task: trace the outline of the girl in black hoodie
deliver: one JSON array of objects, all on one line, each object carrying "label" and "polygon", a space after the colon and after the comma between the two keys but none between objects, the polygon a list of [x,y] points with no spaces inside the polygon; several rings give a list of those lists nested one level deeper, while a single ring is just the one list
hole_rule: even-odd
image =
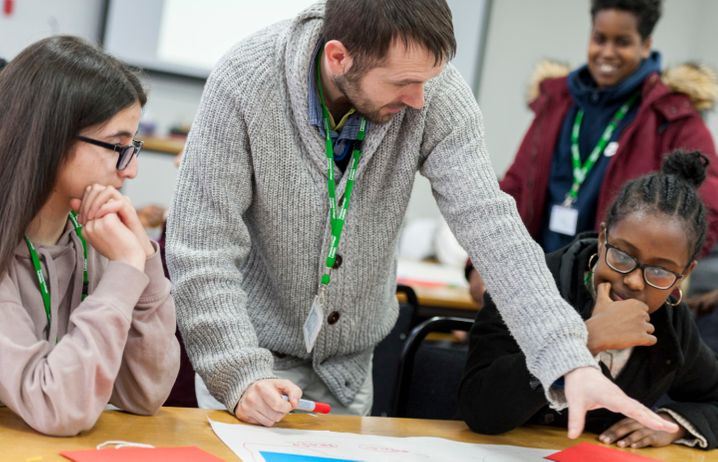
[{"label": "girl in black hoodie", "polygon": [[[586,422],[586,429],[599,434],[602,442],[627,447],[662,446],[677,442],[708,449],[718,445],[718,359],[702,341],[679,288],[681,282],[693,270],[706,233],[706,210],[696,191],[705,178],[707,160],[701,153],[677,151],[665,159],[661,171],[627,182],[613,203],[599,232],[579,235],[571,244],[547,256],[547,262],[562,295],[585,319],[588,335],[588,347],[596,357],[604,373],[630,396],[652,408],[665,393],[671,399],[656,410],[662,417],[679,425],[677,434],[651,431],[633,420],[603,409],[589,412]],[[460,390],[460,409],[464,419],[474,431],[492,434],[504,432],[528,423],[566,426],[567,415],[549,408],[541,385],[527,370],[524,357],[487,294],[484,308],[478,314],[470,336],[470,352]]]}]

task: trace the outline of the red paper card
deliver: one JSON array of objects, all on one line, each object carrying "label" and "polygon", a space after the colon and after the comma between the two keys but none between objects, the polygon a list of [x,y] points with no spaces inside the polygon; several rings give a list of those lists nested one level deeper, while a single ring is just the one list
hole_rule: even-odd
[{"label": "red paper card", "polygon": [[545,457],[546,459],[558,462],[652,462],[657,460],[646,457],[622,451],[612,448],[584,442]]},{"label": "red paper card", "polygon": [[221,459],[202,450],[196,447],[178,447],[174,448],[109,448],[97,450],[64,451],[59,454],[75,462],[124,462],[128,461],[139,462],[221,462]]}]

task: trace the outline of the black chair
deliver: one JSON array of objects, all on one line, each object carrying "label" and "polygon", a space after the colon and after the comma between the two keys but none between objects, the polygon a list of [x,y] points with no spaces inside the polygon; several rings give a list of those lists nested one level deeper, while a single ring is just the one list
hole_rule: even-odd
[{"label": "black chair", "polygon": [[440,342],[425,342],[426,335],[433,332],[469,331],[473,323],[471,320],[458,318],[434,317],[417,326],[411,333],[405,345],[401,358],[394,416],[399,417],[434,419],[458,419],[458,389],[468,353],[468,343]]},{"label": "black chair", "polygon": [[398,376],[399,363],[404,344],[414,326],[418,323],[417,319],[418,301],[415,293],[409,286],[397,285],[397,294],[403,294],[406,301],[399,304],[399,312],[396,324],[387,336],[376,346],[374,351],[372,371],[374,392],[374,398],[371,412],[372,416],[390,416],[394,406],[393,402]]}]

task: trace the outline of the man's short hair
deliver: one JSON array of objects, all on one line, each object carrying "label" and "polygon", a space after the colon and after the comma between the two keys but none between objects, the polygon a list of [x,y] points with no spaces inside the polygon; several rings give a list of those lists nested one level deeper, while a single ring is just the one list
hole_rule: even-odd
[{"label": "man's short hair", "polygon": [[451,12],[445,0],[327,0],[322,34],[325,40],[338,40],[346,47],[353,59],[351,72],[355,74],[363,72],[376,65],[384,59],[392,42],[400,39],[405,45],[418,44],[433,54],[436,64],[451,60],[456,52],[456,43],[453,28]]},{"label": "man's short hair", "polygon": [[652,33],[656,24],[660,18],[662,11],[662,0],[592,0],[591,5],[591,16],[593,21],[597,13],[602,10],[613,9],[629,12],[637,18],[638,28],[638,32],[643,40],[649,37]]}]

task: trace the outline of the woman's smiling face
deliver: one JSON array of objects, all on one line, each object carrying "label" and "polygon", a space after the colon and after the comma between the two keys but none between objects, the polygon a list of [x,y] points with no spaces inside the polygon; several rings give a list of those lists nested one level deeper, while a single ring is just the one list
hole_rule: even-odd
[{"label": "woman's smiling face", "polygon": [[608,9],[597,12],[594,18],[588,48],[587,61],[589,72],[600,88],[617,85],[636,71],[643,60],[649,56],[652,42],[650,37],[643,39],[638,30],[638,19],[633,13],[615,9]]}]

